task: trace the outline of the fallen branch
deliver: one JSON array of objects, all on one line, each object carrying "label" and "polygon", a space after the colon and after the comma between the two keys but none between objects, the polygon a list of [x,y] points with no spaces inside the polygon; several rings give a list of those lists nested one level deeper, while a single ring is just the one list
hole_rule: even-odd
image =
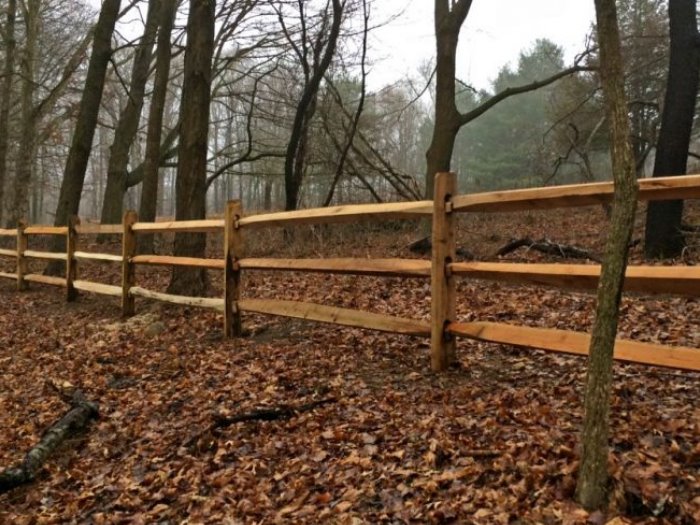
[{"label": "fallen branch", "polygon": [[99,412],[97,403],[88,401],[80,390],[75,390],[70,401],[71,409],[45,432],[38,444],[33,447],[26,455],[22,462],[18,465],[0,472],[0,494],[22,485],[34,481],[39,470],[50,455],[68,438],[86,429],[90,421],[98,417]]},{"label": "fallen branch", "polygon": [[213,415],[214,422],[204,429],[191,436],[183,445],[188,448],[193,446],[206,436],[211,436],[216,429],[224,428],[236,423],[252,421],[269,421],[290,418],[304,412],[310,411],[318,407],[338,401],[335,397],[330,397],[293,407],[294,406],[284,405],[273,408],[260,409],[245,413],[229,416],[218,414]]},{"label": "fallen branch", "polygon": [[512,240],[501,248],[494,254],[497,258],[508,254],[522,247],[538,251],[547,254],[572,259],[588,259],[599,263],[601,258],[587,250],[569,245],[561,244],[552,242],[546,239],[535,241],[528,237],[519,239]]},{"label": "fallen branch", "polygon": [[700,225],[696,224],[691,224],[683,223],[680,227],[681,232],[686,233],[700,233]]},{"label": "fallen branch", "polygon": [[223,428],[239,422],[256,421],[269,421],[281,419],[287,419],[297,415],[300,413],[312,410],[318,407],[338,401],[333,396],[294,407],[287,405],[266,409],[260,409],[232,416],[227,416],[218,414],[214,416],[214,421],[213,428]]},{"label": "fallen branch", "polygon": [[[406,248],[413,253],[425,255],[432,253],[432,242],[430,237],[424,237],[407,244]],[[477,258],[470,251],[462,247],[458,247],[456,250],[456,255],[464,260],[474,260]]]}]

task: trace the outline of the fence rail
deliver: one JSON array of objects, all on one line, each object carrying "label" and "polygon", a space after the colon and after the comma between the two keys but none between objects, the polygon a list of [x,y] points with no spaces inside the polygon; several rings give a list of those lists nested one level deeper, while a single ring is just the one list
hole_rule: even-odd
[{"label": "fence rail", "polygon": [[[16,237],[17,249],[0,249],[0,256],[16,259],[16,272],[0,272],[0,278],[15,280],[20,291],[30,282],[66,288],[69,302],[75,298],[76,290],[121,298],[123,316],[134,315],[136,298],[211,309],[224,313],[224,333],[228,337],[241,335],[241,313],[253,313],[288,317],[414,336],[431,338],[431,363],[434,370],[443,370],[455,357],[455,336],[482,341],[581,355],[587,354],[591,336],[578,332],[486,322],[459,323],[456,318],[456,279],[461,278],[483,279],[521,285],[542,285],[565,289],[596,289],[600,273],[600,265],[562,264],[534,264],[491,262],[455,262],[456,212],[492,212],[582,206],[610,202],[614,189],[610,182],[483,193],[457,196],[455,174],[444,173],[437,176],[433,201],[354,205],[245,216],[239,201],[228,202],[224,219],[140,223],[135,212],[128,211],[120,225],[82,224],[74,217],[68,226],[18,225],[17,229],[0,229],[0,236]],[[317,259],[249,258],[245,256],[243,234],[249,229],[371,220],[417,219],[432,218],[432,260],[339,258]],[[287,271],[431,279],[431,313],[429,321],[402,318],[389,315],[298,301],[241,298],[241,275],[243,271]],[[222,298],[189,297],[158,292],[136,286],[136,265],[179,266],[224,270],[224,293]],[[224,232],[224,259],[136,254],[137,234]],[[700,296],[700,267],[628,266],[624,289],[635,292]],[[700,371],[700,350],[618,339],[615,348],[615,358],[623,361]],[[700,198],[700,175],[640,180],[639,200],[655,200]],[[120,263],[122,282],[117,286],[76,279],[78,260]],[[87,234],[120,234],[122,255],[76,251],[78,236]],[[67,237],[65,254],[28,249],[29,236],[54,235]],[[66,276],[58,277],[28,273],[26,261],[31,258],[66,262]]]}]

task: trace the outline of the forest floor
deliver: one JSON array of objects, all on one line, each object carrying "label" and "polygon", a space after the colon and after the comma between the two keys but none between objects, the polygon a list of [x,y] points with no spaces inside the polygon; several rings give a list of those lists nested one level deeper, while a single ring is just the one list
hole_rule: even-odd
[{"label": "forest floor", "polygon": [[[612,500],[609,514],[588,514],[573,502],[586,363],[584,358],[462,340],[458,344],[458,365],[445,374],[431,374],[427,340],[271,317],[244,316],[248,336],[236,341],[223,340],[220,314],[137,300],[137,317],[121,320],[118,300],[86,294],[68,305],[61,290],[39,285],[19,294],[11,281],[0,281],[0,469],[17,464],[53,422],[67,410],[66,405],[49,385],[75,385],[100,406],[100,419],[84,434],[52,456],[35,482],[0,496],[0,523],[450,523],[505,524],[700,523],[700,374],[638,365],[615,364],[611,444]],[[428,319],[430,289],[424,281],[306,274],[253,273],[244,278],[245,296],[295,299]],[[462,280],[458,289],[459,320],[484,320],[587,331],[593,321],[593,294]],[[544,238],[602,253],[605,219],[600,208],[462,218],[459,244],[485,261],[512,237]],[[279,232],[247,239],[253,256],[356,256],[415,257],[405,247],[417,235],[406,227],[371,228],[363,225],[303,230],[294,245],[285,247]],[[627,338],[700,348],[700,301],[689,298],[625,295],[619,334]],[[214,418],[268,407],[295,406],[330,398],[334,401],[285,419],[244,422],[212,430]],[[97,263],[80,265],[81,278],[118,283],[118,269]],[[167,285],[168,270],[138,270],[138,285],[161,290]],[[572,262],[521,248],[506,260]],[[696,264],[700,251],[692,247],[677,264]],[[212,256],[220,256],[221,239],[211,236]],[[220,294],[220,276],[212,272],[213,295]],[[630,258],[638,263],[642,249],[635,247]],[[641,236],[642,209],[636,238]]]}]

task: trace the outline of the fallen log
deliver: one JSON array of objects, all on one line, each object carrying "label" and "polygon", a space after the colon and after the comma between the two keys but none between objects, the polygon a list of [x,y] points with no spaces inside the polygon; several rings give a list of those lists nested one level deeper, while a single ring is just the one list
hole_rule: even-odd
[{"label": "fallen log", "polygon": [[321,406],[338,401],[333,396],[294,407],[295,406],[285,405],[273,408],[260,409],[245,413],[229,416],[217,414],[214,417],[214,421],[213,428],[223,428],[239,422],[256,421],[268,421],[291,418],[303,412],[309,411]]},{"label": "fallen log", "polygon": [[536,241],[528,237],[512,240],[498,250],[494,256],[499,257],[506,255],[522,247],[538,251],[545,254],[558,256],[563,258],[576,259],[588,259],[597,262],[601,262],[600,257],[594,254],[589,251],[575,246],[557,243],[544,239]]},{"label": "fallen log", "polygon": [[31,449],[20,464],[0,472],[0,493],[4,493],[24,484],[34,481],[39,470],[48,458],[66,439],[75,435],[86,429],[90,421],[98,417],[99,412],[97,404],[87,400],[81,390],[75,390],[70,401],[71,409],[55,423],[45,431],[38,444]]}]

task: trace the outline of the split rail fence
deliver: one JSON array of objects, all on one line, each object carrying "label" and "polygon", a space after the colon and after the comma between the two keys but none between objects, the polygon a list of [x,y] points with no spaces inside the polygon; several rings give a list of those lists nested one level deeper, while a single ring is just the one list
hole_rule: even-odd
[{"label": "split rail fence", "polygon": [[[431,342],[431,366],[436,371],[444,370],[455,358],[456,337],[565,353],[584,355],[588,353],[590,336],[586,333],[491,322],[459,322],[456,318],[456,278],[469,278],[550,286],[565,289],[596,289],[600,271],[600,265],[507,263],[503,262],[456,262],[456,214],[472,212],[502,212],[584,206],[611,202],[614,188],[611,182],[572,185],[461,195],[457,195],[455,173],[437,174],[433,201],[352,205],[245,216],[239,201],[228,202],[225,219],[140,223],[134,211],[125,212],[122,225],[82,225],[76,217],[65,227],[20,224],[17,229],[0,229],[0,236],[16,236],[17,250],[0,249],[0,256],[16,258],[16,273],[0,273],[0,278],[15,279],[19,290],[24,290],[29,282],[65,287],[67,301],[75,300],[77,290],[121,298],[122,314],[127,317],[134,314],[136,297],[223,311],[225,336],[241,336],[241,314],[246,313],[266,314],[429,338]],[[248,231],[276,226],[288,228],[296,225],[349,222],[367,220],[432,219],[432,260],[336,258],[324,259],[291,259],[249,258],[245,256],[243,237]],[[241,297],[241,275],[243,271],[293,271],[429,279],[431,284],[431,313],[429,321],[411,319],[305,302]],[[187,297],[153,291],[137,286],[135,268],[140,265],[185,266],[224,271],[224,298]],[[173,232],[223,232],[224,236],[224,259],[212,259],[136,254],[137,235]],[[628,266],[624,288],[629,291],[700,296],[700,266]],[[700,349],[672,346],[618,339],[615,346],[615,358],[623,361],[700,371]],[[700,199],[700,175],[639,180],[639,200]],[[121,265],[121,287],[77,279],[77,262],[83,260],[109,261]],[[82,234],[120,234],[122,238],[122,255],[76,251],[77,237]],[[27,273],[27,260],[32,258],[66,261],[66,278]],[[66,237],[66,253],[55,253],[28,249],[28,237],[38,235],[57,235]]]}]

